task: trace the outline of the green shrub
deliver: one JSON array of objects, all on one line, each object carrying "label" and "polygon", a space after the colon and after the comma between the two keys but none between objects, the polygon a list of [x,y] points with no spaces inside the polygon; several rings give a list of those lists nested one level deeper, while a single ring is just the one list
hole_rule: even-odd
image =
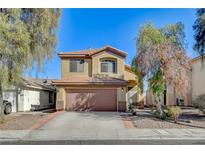
[{"label": "green shrub", "polygon": [[181,111],[180,107],[176,106],[170,106],[172,107],[168,107],[167,110],[167,116],[170,117],[174,118],[175,123],[177,123],[179,117],[181,113]]},{"label": "green shrub", "polygon": [[203,95],[200,95],[195,99],[192,101],[194,107],[198,108],[199,109],[204,112],[205,112],[205,94],[201,94]]},{"label": "green shrub", "polygon": [[165,113],[167,117],[171,117],[171,114],[167,108],[165,111]]},{"label": "green shrub", "polygon": [[164,111],[162,115],[159,114],[161,113],[157,110],[154,110],[153,112],[156,118],[163,119],[161,120],[166,120],[167,118],[166,113]]},{"label": "green shrub", "polygon": [[130,112],[134,115],[136,115],[136,103],[129,103],[128,110]]}]

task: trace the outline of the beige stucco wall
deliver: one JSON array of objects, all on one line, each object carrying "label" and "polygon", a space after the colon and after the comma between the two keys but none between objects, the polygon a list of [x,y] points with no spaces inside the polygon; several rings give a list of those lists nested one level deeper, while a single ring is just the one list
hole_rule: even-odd
[{"label": "beige stucco wall", "polygon": [[131,81],[131,82],[128,86],[128,87],[132,87],[132,89],[128,91],[127,92],[127,109],[129,105],[129,103],[137,103],[137,105],[145,103],[144,102],[144,97],[142,92],[141,94],[141,90],[139,88],[137,82],[138,84],[137,78],[135,77],[137,77],[134,73],[129,70],[125,68],[125,80]]},{"label": "beige stucco wall", "polygon": [[166,104],[167,105],[176,105],[176,96],[175,91],[173,87],[174,86],[168,85],[167,88],[166,101],[167,99]]},{"label": "beige stucco wall", "polygon": [[126,88],[124,87],[121,87],[117,88],[117,99],[118,103],[120,101],[126,101]]},{"label": "beige stucco wall", "polygon": [[192,62],[192,99],[194,99],[198,96],[202,94],[205,94],[205,65],[204,63],[204,68],[201,62],[201,59],[199,59]]},{"label": "beige stucco wall", "polygon": [[136,75],[128,70],[126,69],[125,68],[124,75],[124,79],[127,80],[136,80]]},{"label": "beige stucco wall", "polygon": [[92,70],[92,60],[90,59],[84,59],[84,72],[70,72],[70,59],[68,58],[65,58],[61,59],[61,65],[62,79],[66,79],[67,77],[76,76],[91,76]]},{"label": "beige stucco wall", "polygon": [[[61,61],[61,72],[62,79],[66,79],[67,77],[76,76],[94,76],[98,74],[107,75],[110,77],[113,77],[123,79],[130,79],[135,80],[135,76],[134,74],[127,71],[125,71],[124,64],[124,58],[114,54],[108,51],[103,51],[105,52],[102,52],[93,56],[92,59],[83,59],[85,60],[84,67],[84,72],[70,72],[70,58],[62,58]],[[117,64],[117,72],[115,73],[109,73],[101,72],[100,59],[102,59],[103,58],[108,58],[116,60]]]},{"label": "beige stucco wall", "polygon": [[127,99],[126,104],[127,110],[129,106],[129,104],[130,104],[134,103],[135,105],[138,101],[138,88],[139,87],[135,86],[133,88],[128,91],[127,90],[126,97],[126,101]]},{"label": "beige stucco wall", "polygon": [[[93,56],[92,63],[93,68],[92,70],[92,74],[93,76],[97,74],[109,75],[107,76],[112,77],[124,79],[124,58],[114,54],[107,51],[103,51],[105,52],[102,52]],[[117,72],[115,73],[104,73],[106,72],[101,73],[100,60],[102,58],[112,58],[116,60],[117,62]]]},{"label": "beige stucco wall", "polygon": [[126,87],[118,87],[117,90],[117,98],[118,108],[117,106],[118,110],[119,111],[126,111]]},{"label": "beige stucco wall", "polygon": [[146,93],[145,101],[145,105],[150,106],[155,105],[155,101],[153,93],[151,91],[147,90]]},{"label": "beige stucco wall", "polygon": [[143,92],[142,94],[137,86],[136,87],[138,88],[137,95],[137,102],[144,102],[144,98],[145,98],[143,94]]},{"label": "beige stucco wall", "polygon": [[[184,96],[180,96],[182,95],[177,94],[172,85],[167,85],[166,100],[166,105],[171,106],[173,105],[177,105],[177,101],[176,103],[177,98],[180,98],[184,100],[184,105],[186,106],[190,106],[191,104],[191,96],[190,92],[186,92],[188,93]],[[146,93],[146,105],[153,105],[157,104],[155,102],[154,96],[151,90],[150,92],[149,89]],[[164,95],[162,98],[162,102],[164,103]]]}]

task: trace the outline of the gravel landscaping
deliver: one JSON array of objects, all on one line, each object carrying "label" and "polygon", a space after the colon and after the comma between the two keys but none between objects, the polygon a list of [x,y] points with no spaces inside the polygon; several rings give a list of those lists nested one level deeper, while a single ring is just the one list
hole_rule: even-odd
[{"label": "gravel landscaping", "polygon": [[133,123],[136,128],[152,128],[156,129],[165,128],[174,128],[183,129],[188,128],[186,129],[204,128],[205,130],[205,114],[199,113],[201,112],[196,109],[182,109],[183,112],[179,119],[179,121],[176,125],[172,119],[162,120],[154,117],[149,109],[145,110],[140,110],[137,112],[137,116],[131,116],[129,117],[130,119]]},{"label": "gravel landscaping", "polygon": [[19,112],[17,113],[13,113],[9,115],[5,115],[5,119],[3,123],[1,124],[0,125],[0,130],[27,130],[33,126],[35,124],[41,121],[42,120],[46,119],[51,113],[34,112]]}]

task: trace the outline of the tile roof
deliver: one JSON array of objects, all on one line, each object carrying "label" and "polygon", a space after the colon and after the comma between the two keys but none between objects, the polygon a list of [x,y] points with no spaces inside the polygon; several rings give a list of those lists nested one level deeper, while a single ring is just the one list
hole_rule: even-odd
[{"label": "tile roof", "polygon": [[104,47],[96,49],[92,49],[82,50],[71,52],[60,52],[58,55],[61,57],[73,57],[78,56],[76,57],[83,56],[81,57],[91,56],[98,53],[102,51],[108,50],[112,52],[116,52],[115,53],[120,55],[124,57],[128,56],[127,55],[127,53],[123,51],[118,49],[111,46],[104,46]]},{"label": "tile roof", "polygon": [[82,50],[71,52],[61,52],[60,55],[90,55],[96,52],[96,50],[94,49],[88,49],[86,50]]}]

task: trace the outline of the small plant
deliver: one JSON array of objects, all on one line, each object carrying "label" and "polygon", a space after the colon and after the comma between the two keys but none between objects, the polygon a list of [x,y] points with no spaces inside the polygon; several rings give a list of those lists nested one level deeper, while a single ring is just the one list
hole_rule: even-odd
[{"label": "small plant", "polygon": [[178,121],[178,119],[181,113],[181,111],[180,107],[176,106],[170,106],[172,107],[168,107],[167,110],[167,116],[170,117],[174,118],[175,123],[179,122]]},{"label": "small plant", "polygon": [[165,113],[167,117],[171,117],[171,113],[170,113],[168,108],[169,108],[169,106],[166,110],[164,110]]},{"label": "small plant", "polygon": [[154,110],[153,112],[156,118],[158,118],[162,120],[166,120],[167,118],[167,116],[165,112],[164,111],[162,115],[159,114],[161,113],[157,110]]},{"label": "small plant", "polygon": [[201,94],[203,95],[199,95],[197,98],[192,101],[193,102],[193,106],[197,108],[205,113],[205,94]]},{"label": "small plant", "polygon": [[154,106],[150,106],[150,107],[151,112],[155,113],[153,112],[156,111],[156,107]]},{"label": "small plant", "polygon": [[136,103],[129,103],[128,110],[130,112],[134,115],[136,115]]},{"label": "small plant", "polygon": [[151,111],[155,117],[161,119],[162,120],[166,120],[167,118],[167,114],[166,110],[162,107],[163,111],[163,114],[159,114],[161,113],[157,110],[156,106],[152,106],[150,107]]}]

